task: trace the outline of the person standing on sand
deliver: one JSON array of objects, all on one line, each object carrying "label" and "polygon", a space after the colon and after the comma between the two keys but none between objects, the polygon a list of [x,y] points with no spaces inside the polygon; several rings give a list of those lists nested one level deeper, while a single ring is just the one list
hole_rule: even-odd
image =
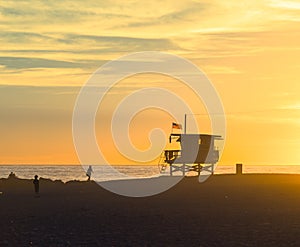
[{"label": "person standing on sand", "polygon": [[9,178],[16,178],[16,176],[14,172],[11,172],[8,177]]},{"label": "person standing on sand", "polygon": [[87,181],[90,181],[91,175],[93,171],[92,166],[89,166],[89,167],[86,174],[88,177]]},{"label": "person standing on sand", "polygon": [[35,191],[35,193],[38,197],[39,193],[39,182],[38,175],[35,175],[34,178],[33,182]]}]

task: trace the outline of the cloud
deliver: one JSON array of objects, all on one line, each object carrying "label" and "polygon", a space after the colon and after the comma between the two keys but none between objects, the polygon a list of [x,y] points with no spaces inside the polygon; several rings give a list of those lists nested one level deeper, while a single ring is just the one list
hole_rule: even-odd
[{"label": "cloud", "polygon": [[13,20],[16,22],[19,22],[21,17],[25,22],[30,21],[34,19],[39,18],[41,22],[49,22],[50,19],[55,20],[55,22],[64,21],[79,21],[86,16],[91,16],[97,14],[93,11],[76,9],[77,8],[69,8],[65,6],[57,4],[48,5],[44,4],[39,4],[25,5],[21,3],[20,5],[16,6],[13,5],[9,6],[0,6],[0,12],[6,19],[10,19],[17,18]]},{"label": "cloud", "polygon": [[0,12],[2,16],[13,16],[11,17],[20,16],[28,16],[36,14],[34,10],[29,8],[25,9],[23,8],[7,7],[1,6],[0,8]]},{"label": "cloud", "polygon": [[0,3],[0,12],[6,22],[11,21],[10,25],[25,23],[30,23],[34,26],[38,26],[41,24],[47,25],[48,24],[59,24],[63,22],[67,25],[71,23],[73,24],[77,23],[79,24],[96,21],[102,21],[103,25],[112,27],[116,22],[117,19],[121,23],[127,22],[136,18],[148,16],[156,17],[167,8],[177,6],[171,1],[165,1],[164,3],[160,2],[160,10],[158,9],[155,1],[147,3],[138,1],[98,1],[86,0],[84,5],[81,1],[38,1],[40,2],[32,1],[6,2]]},{"label": "cloud", "polygon": [[53,37],[49,35],[36,32],[37,33],[33,32],[15,31],[1,31],[0,42],[5,44],[9,43],[20,44],[46,44],[44,45],[53,43],[69,43],[69,40]]},{"label": "cloud", "polygon": [[295,103],[297,104],[286,105],[281,107],[281,109],[288,110],[294,110],[299,111],[300,109],[300,103]]},{"label": "cloud", "polygon": [[172,41],[168,39],[158,38],[139,38],[119,36],[109,36],[87,35],[69,34],[65,34],[64,38],[73,43],[92,43],[96,46],[113,47],[117,50],[122,50],[126,49],[138,51],[141,50],[153,50],[178,49],[179,47],[172,42]]},{"label": "cloud", "polygon": [[[203,15],[203,13],[212,5],[206,2],[191,2],[184,7],[178,10],[175,10],[172,12],[164,14],[155,18],[145,18],[139,21],[137,21],[131,22],[123,26],[130,27],[144,27],[148,26],[165,25],[173,25],[180,22],[185,22],[187,23],[193,21],[195,15]],[[121,24],[119,27],[122,26]]]},{"label": "cloud", "polygon": [[237,69],[233,67],[219,66],[203,66],[203,67],[208,74],[240,74],[244,72],[240,71]]},{"label": "cloud", "polygon": [[40,58],[20,57],[0,57],[0,65],[4,66],[7,69],[20,69],[41,68],[78,68],[83,67],[83,63],[69,62],[67,61],[57,60],[46,59]]},{"label": "cloud", "polygon": [[[31,51],[35,53],[40,53],[44,51],[46,53],[54,52],[73,53],[85,53],[89,54],[97,52],[130,52],[146,50],[170,50],[179,49],[181,48],[169,39],[161,38],[138,38],[126,36],[112,36],[90,35],[70,33],[51,33],[45,34],[29,32],[16,32],[2,31],[0,39],[0,44],[23,44],[21,49],[5,49],[4,52],[27,52]],[[46,49],[39,46],[55,47],[55,49]],[[24,49],[25,44],[29,45],[28,50]],[[36,50],[31,48],[36,45]],[[61,49],[57,49],[60,45]],[[16,47],[21,47],[20,45]]]},{"label": "cloud", "polygon": [[300,10],[300,3],[295,1],[280,1],[276,0],[278,1],[271,1],[270,6],[277,8],[292,10]]}]

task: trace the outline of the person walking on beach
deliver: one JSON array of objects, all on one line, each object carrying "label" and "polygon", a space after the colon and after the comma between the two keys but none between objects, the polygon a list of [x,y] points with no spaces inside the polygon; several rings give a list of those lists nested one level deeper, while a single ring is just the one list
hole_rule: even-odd
[{"label": "person walking on beach", "polygon": [[34,178],[33,182],[36,196],[40,195],[39,194],[39,182],[38,175],[35,175]]},{"label": "person walking on beach", "polygon": [[93,171],[91,164],[88,169],[86,174],[88,178],[87,181],[90,181],[91,175]]}]

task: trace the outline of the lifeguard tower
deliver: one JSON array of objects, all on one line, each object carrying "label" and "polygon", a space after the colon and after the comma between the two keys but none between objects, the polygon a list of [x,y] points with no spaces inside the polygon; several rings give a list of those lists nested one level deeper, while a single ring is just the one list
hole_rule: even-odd
[{"label": "lifeguard tower", "polygon": [[160,172],[162,173],[166,171],[168,166],[170,169],[170,175],[172,176],[175,171],[181,171],[183,176],[185,176],[187,172],[193,171],[198,173],[199,176],[202,171],[206,171],[213,174],[215,165],[219,160],[219,151],[215,144],[215,140],[222,140],[222,137],[218,135],[200,134],[187,134],[171,133],[169,140],[170,143],[175,142],[179,142],[180,146],[180,149],[174,150],[164,150],[161,157],[159,164]]}]

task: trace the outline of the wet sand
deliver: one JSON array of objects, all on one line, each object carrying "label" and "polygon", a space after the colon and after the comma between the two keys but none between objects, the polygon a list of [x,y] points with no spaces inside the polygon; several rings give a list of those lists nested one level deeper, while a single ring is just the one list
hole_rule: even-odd
[{"label": "wet sand", "polygon": [[40,180],[40,197],[35,198],[32,180],[8,179],[0,179],[0,242],[0,246],[299,246],[300,240],[300,175],[252,175],[214,175],[204,183],[200,184],[197,178],[186,178],[170,190],[161,194],[145,198],[132,198],[120,196],[107,191],[93,182],[69,182],[65,184],[59,181]]}]

